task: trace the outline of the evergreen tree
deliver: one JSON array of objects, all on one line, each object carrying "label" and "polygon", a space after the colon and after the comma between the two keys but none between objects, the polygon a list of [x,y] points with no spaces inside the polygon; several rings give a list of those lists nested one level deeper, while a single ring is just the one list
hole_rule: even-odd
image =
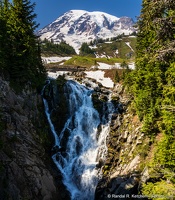
[{"label": "evergreen tree", "polygon": [[61,54],[68,55],[75,55],[76,53],[73,47],[68,44],[65,42],[61,42],[59,45],[60,51],[63,53]]},{"label": "evergreen tree", "polygon": [[117,84],[120,80],[120,77],[117,69],[115,72],[115,76],[114,79],[115,77],[115,81]]},{"label": "evergreen tree", "polygon": [[[155,127],[155,121],[160,113],[160,109],[161,103],[160,98],[162,94],[163,85],[167,83],[165,73],[172,62],[173,54],[171,55],[168,53],[162,54],[163,49],[171,44],[173,39],[173,32],[171,29],[172,25],[168,30],[162,27],[162,20],[168,24],[172,24],[172,18],[168,15],[172,15],[172,10],[174,2],[167,4],[168,1],[156,1],[144,0],[142,6],[143,7],[141,13],[138,23],[139,33],[138,31],[137,47],[136,68],[134,79],[133,89],[135,94],[135,101],[137,109],[140,119],[144,118],[146,126],[149,124],[149,129]],[[162,35],[164,31],[165,38],[163,40]],[[172,31],[169,35],[169,31]]]},{"label": "evergreen tree", "polygon": [[87,43],[83,43],[80,48],[80,55],[94,55],[94,51],[89,47]]},{"label": "evergreen tree", "polygon": [[1,26],[0,31],[0,71],[2,75],[2,71],[4,72],[6,68],[8,61],[9,61],[8,54],[9,49],[8,48],[8,44],[7,27],[7,22],[9,15],[9,2],[7,0],[1,1],[0,2],[0,28]]},{"label": "evergreen tree", "polygon": [[46,39],[44,39],[42,43],[41,48],[42,53],[47,54],[53,54],[53,53],[61,56],[72,55],[76,55],[75,49],[71,46],[65,42],[62,41],[60,44],[54,44],[53,41],[50,41]]},{"label": "evergreen tree", "polygon": [[38,84],[39,80],[45,78],[45,69],[42,64],[40,53],[40,50],[37,38],[34,33],[37,26],[38,26],[34,20],[36,16],[34,13],[34,8],[35,4],[31,4],[29,0],[14,0],[12,5],[6,0],[4,0],[2,7],[3,11],[3,21],[5,25],[2,31],[3,33],[4,44],[3,51],[5,55],[3,55],[4,59],[4,70],[8,72],[11,82],[14,82],[16,84],[21,85],[21,83],[30,83],[34,85]]},{"label": "evergreen tree", "polygon": [[[170,174],[174,174],[175,142],[174,138],[175,136],[175,18],[174,20],[175,12],[175,1],[171,0],[143,0],[141,14],[138,23],[137,53],[136,60],[136,70],[130,74],[130,84],[132,84],[131,90],[133,91],[136,111],[143,122],[143,131],[151,137],[161,133],[162,135],[155,147],[155,153],[152,164],[152,171],[156,171],[159,176],[153,180],[154,183],[149,182],[143,186],[143,190],[144,194],[149,195],[157,194],[166,195],[175,195],[174,185],[175,183],[174,175],[170,178],[166,171]],[[166,183],[166,184],[163,190],[161,185]],[[172,189],[170,193],[170,188]]]}]

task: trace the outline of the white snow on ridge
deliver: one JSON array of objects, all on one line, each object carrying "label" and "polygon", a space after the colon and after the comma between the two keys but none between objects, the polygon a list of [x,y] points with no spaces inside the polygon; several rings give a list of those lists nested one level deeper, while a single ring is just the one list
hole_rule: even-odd
[{"label": "white snow on ridge", "polygon": [[[75,21],[79,19],[82,15],[86,13],[88,11],[82,10],[70,10],[71,16],[71,21]],[[66,12],[65,15],[67,14]],[[59,18],[58,17],[58,19],[59,19]]]},{"label": "white snow on ridge", "polygon": [[[96,23],[101,27],[103,27],[103,16],[107,17],[110,23],[112,23],[114,21],[118,21],[120,18],[117,17],[104,12],[97,11],[89,12],[85,10],[72,10],[68,11],[71,13],[71,21],[75,21],[79,19],[82,15],[89,15],[91,17],[92,21],[98,22]],[[66,12],[65,14],[67,14]]]}]

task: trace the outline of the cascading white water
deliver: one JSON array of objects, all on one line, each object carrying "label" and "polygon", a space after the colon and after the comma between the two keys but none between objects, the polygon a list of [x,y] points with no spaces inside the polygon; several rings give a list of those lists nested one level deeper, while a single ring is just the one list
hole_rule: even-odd
[{"label": "cascading white water", "polygon": [[[100,169],[95,166],[98,164],[99,159],[105,159],[106,153],[107,153],[106,138],[109,132],[109,126],[112,110],[112,104],[108,103],[106,107],[107,111],[104,112],[104,116],[102,122],[98,113],[93,107],[91,96],[92,90],[90,90],[85,87],[84,86],[72,81],[67,81],[66,88],[68,90],[67,95],[69,102],[69,117],[61,133],[57,134],[55,130],[51,120],[47,101],[43,98],[45,109],[46,115],[55,140],[55,146],[61,148],[62,141],[65,140],[64,136],[66,131],[69,136],[66,142],[66,147],[64,151],[59,151],[52,156],[53,161],[61,172],[63,177],[63,181],[65,185],[70,192],[72,200],[90,200],[94,199],[94,195],[97,184],[101,174]],[[101,125],[101,129],[99,133],[98,129],[98,125]]]}]

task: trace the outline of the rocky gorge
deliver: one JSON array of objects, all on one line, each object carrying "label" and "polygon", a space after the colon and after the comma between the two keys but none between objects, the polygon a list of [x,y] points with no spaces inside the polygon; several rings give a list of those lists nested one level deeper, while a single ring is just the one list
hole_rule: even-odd
[{"label": "rocky gorge", "polygon": [[[62,182],[62,177],[60,172],[53,163],[51,156],[55,152],[61,151],[52,148],[53,138],[50,132],[50,128],[46,120],[42,98],[37,92],[28,88],[20,94],[12,90],[6,81],[0,79],[0,112],[1,116],[0,125],[0,156],[1,160],[0,165],[0,171],[1,175],[0,182],[0,199],[42,199],[46,200],[53,199],[69,199],[70,194],[66,189]],[[115,109],[115,111],[112,116],[110,127],[110,132],[107,138],[107,142],[108,152],[106,156],[106,160],[101,160],[97,167],[101,169],[103,176],[97,186],[95,193],[95,199],[112,199],[112,195],[120,195],[125,194],[129,195],[138,194],[141,183],[146,181],[149,177],[148,171],[143,164],[149,145],[149,141],[141,131],[142,125],[132,108],[132,96],[126,92],[122,84],[118,83],[112,90],[110,97]],[[68,114],[68,110],[65,104],[66,98],[63,91],[63,87],[66,81],[62,75],[54,83],[46,88],[43,95],[48,100],[50,109],[53,109],[52,116],[56,131],[59,132],[63,129],[63,124]],[[84,83],[88,88],[91,82],[96,84],[92,96],[94,107],[98,111],[101,118],[104,111],[100,110],[104,102],[108,101],[109,90],[93,80],[88,81]],[[74,79],[82,83],[84,80],[83,73],[74,74]],[[58,113],[61,118],[57,117]],[[58,90],[60,95],[58,98]]]}]

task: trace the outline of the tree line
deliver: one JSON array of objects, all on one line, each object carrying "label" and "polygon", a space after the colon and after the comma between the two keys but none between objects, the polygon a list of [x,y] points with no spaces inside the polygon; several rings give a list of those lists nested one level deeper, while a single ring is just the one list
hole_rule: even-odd
[{"label": "tree line", "polygon": [[2,76],[6,79],[10,80],[13,85],[20,86],[30,83],[32,85],[38,85],[40,81],[41,81],[45,78],[46,72],[44,67],[42,63],[40,52],[40,45],[38,39],[34,33],[38,25],[35,20],[36,16],[34,10],[35,4],[30,2],[29,0],[13,0],[12,3],[7,0],[0,0],[0,28],[1,26],[0,33],[0,72]]},{"label": "tree line", "polygon": [[[47,54],[51,54],[50,55],[56,54],[60,56],[68,56],[76,55],[75,49],[70,45],[63,41],[58,44],[53,42],[53,40],[49,41],[49,40],[45,38],[42,42],[41,40],[41,53],[49,55]],[[84,56],[94,56],[95,51],[90,48],[89,45],[85,42],[84,42],[79,49],[79,55]]]},{"label": "tree line", "polygon": [[[109,42],[117,41],[127,36],[123,33],[121,34],[120,34],[115,37],[107,38],[105,39],[101,38],[97,38],[89,42],[89,45],[92,46],[102,43]],[[133,31],[130,35],[129,33],[129,36],[137,36],[137,34],[135,30],[134,33]]]},{"label": "tree line", "polygon": [[41,53],[46,54],[52,54],[50,55],[55,54],[61,56],[76,55],[75,49],[64,41],[60,42],[59,44],[55,44],[52,40],[50,41],[46,39],[45,38],[42,42],[41,40]]},{"label": "tree line", "polygon": [[134,102],[136,111],[140,119],[143,123],[142,131],[150,138],[150,142],[154,147],[154,155],[152,160],[147,164],[150,174],[150,179],[147,183],[143,185],[142,192],[147,195],[155,195],[153,194],[162,195],[175,195],[175,174],[174,170],[175,166],[175,0],[143,0],[141,14],[137,23],[138,27],[137,42],[136,70],[128,75],[125,81],[134,97]]}]

